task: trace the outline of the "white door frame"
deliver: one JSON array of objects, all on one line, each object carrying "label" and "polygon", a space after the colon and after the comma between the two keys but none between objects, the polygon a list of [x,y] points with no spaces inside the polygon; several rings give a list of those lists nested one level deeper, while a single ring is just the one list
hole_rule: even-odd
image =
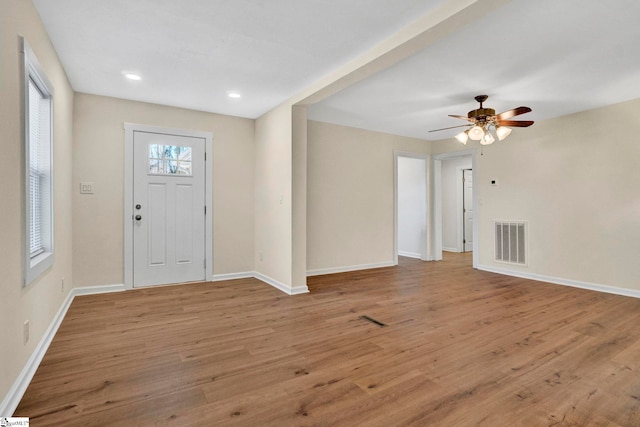
[{"label": "white door frame", "polygon": [[[474,184],[477,183],[477,149],[467,149],[454,152],[450,152],[434,155],[433,160],[433,180],[434,184],[433,191],[433,223],[434,233],[433,256],[433,260],[442,260],[442,179],[441,166],[442,160],[458,157],[471,156],[472,162],[472,174]],[[473,268],[477,268],[479,261],[478,228],[478,193],[474,185],[473,198],[473,208],[474,212],[473,223]]]},{"label": "white door frame", "polygon": [[213,134],[209,132],[196,131],[161,127],[131,123],[124,123],[125,138],[124,169],[124,203],[123,210],[124,238],[124,279],[125,289],[133,289],[133,219],[134,211],[133,188],[134,154],[134,131],[157,133],[178,136],[201,138],[205,139],[205,202],[206,206],[205,227],[205,258],[206,262],[205,273],[205,280],[211,280],[213,275],[213,209],[212,148]]},{"label": "white door frame", "polygon": [[[457,245],[461,253],[466,252],[465,245],[465,237],[466,222],[464,214],[465,212],[465,205],[464,201],[465,195],[465,190],[464,171],[473,169],[466,167],[459,167],[458,172],[459,178],[458,183],[463,185],[458,185],[459,199],[458,197],[457,228]],[[472,186],[472,209],[473,207],[473,188]],[[472,180],[473,178],[473,170],[472,172]],[[473,232],[472,237],[473,239]]]},{"label": "white door frame", "polygon": [[446,248],[449,249],[455,249],[455,252],[464,252],[464,246],[463,242],[464,238],[463,232],[464,228],[464,217],[463,212],[464,200],[464,195],[463,180],[465,167],[460,166],[456,168],[456,217],[455,221],[456,227],[456,241],[455,248]]},{"label": "white door frame", "polygon": [[425,240],[422,246],[421,260],[425,261],[430,260],[428,248],[431,237],[429,221],[430,206],[428,194],[429,194],[429,184],[430,158],[429,154],[409,152],[395,150],[393,151],[394,159],[394,225],[393,236],[394,240],[393,245],[393,259],[394,265],[398,265],[398,157],[406,157],[425,160],[425,180],[427,192],[425,199],[426,204],[425,209],[426,216],[425,221],[427,231]]}]

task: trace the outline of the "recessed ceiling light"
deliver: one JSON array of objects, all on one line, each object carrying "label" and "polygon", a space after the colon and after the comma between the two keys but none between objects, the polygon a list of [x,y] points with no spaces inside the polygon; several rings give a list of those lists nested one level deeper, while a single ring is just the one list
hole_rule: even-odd
[{"label": "recessed ceiling light", "polygon": [[241,94],[235,91],[228,91],[227,93],[228,97],[233,99],[237,99],[241,98]]},{"label": "recessed ceiling light", "polygon": [[139,75],[134,73],[123,73],[125,77],[131,80],[138,81],[142,79],[143,78]]}]

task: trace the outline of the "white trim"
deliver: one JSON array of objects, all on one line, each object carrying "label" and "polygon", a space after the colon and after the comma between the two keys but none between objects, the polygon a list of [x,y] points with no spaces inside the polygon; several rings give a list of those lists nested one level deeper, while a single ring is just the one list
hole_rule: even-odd
[{"label": "white trim", "polygon": [[11,416],[17,408],[26,390],[38,368],[67,312],[74,298],[79,295],[87,295],[121,291],[125,290],[125,285],[109,285],[105,286],[101,286],[81,288],[73,288],[69,293],[36,347],[16,380],[11,387],[0,405],[0,415],[5,416]]},{"label": "white trim", "polygon": [[[467,169],[472,171],[472,179],[473,181],[473,170],[468,167],[463,167],[459,166],[457,169],[457,178],[459,182],[457,192],[457,217],[456,236],[457,240],[456,243],[458,247],[458,252],[466,252],[465,234],[464,231],[465,227],[464,204],[465,190],[466,190],[464,177],[464,173]],[[476,191],[475,185],[472,180],[472,208],[473,210],[473,192]],[[472,239],[473,237],[473,229],[472,231]],[[472,249],[473,247],[473,241],[472,243]]]},{"label": "white trim", "polygon": [[133,226],[132,222],[134,201],[133,200],[133,143],[135,131],[141,132],[156,133],[205,139],[205,156],[206,156],[204,181],[205,185],[205,201],[207,212],[205,219],[205,280],[213,275],[213,167],[213,133],[204,131],[197,131],[138,124],[125,122],[124,127],[125,134],[124,183],[124,207],[123,211],[124,225],[123,231],[124,235],[124,281],[126,289],[133,289]]},{"label": "white trim", "polygon": [[476,267],[480,270],[505,275],[560,285],[584,289],[623,296],[638,298],[640,298],[640,290],[635,290],[615,287],[607,285],[560,278],[532,273],[523,272],[512,270],[483,265]]},{"label": "white trim", "polygon": [[443,243],[442,230],[442,186],[441,182],[442,176],[441,160],[434,159],[433,164],[433,188],[431,189],[432,193],[432,221],[430,224],[433,230],[432,253],[432,260],[439,261],[443,259],[442,254],[443,249],[442,247]]},{"label": "white trim", "polygon": [[389,267],[397,265],[397,262],[389,261],[389,262],[366,264],[338,267],[319,269],[311,270],[307,271],[307,276],[313,276],[331,274],[347,272],[363,270],[379,268]]},{"label": "white trim", "polygon": [[134,125],[126,123],[124,125],[125,136],[124,157],[124,201],[123,205],[124,219],[123,224],[124,260],[124,283],[127,289],[133,289],[133,224],[131,219],[133,214],[132,207],[133,203],[133,170],[134,164],[133,157],[133,149]]},{"label": "white trim", "polygon": [[401,256],[413,258],[420,259],[422,258],[422,254],[418,253],[402,251],[398,251],[398,255]]},{"label": "white trim", "polygon": [[301,294],[309,292],[308,287],[305,285],[292,288],[280,282],[261,273],[254,272],[254,277],[259,280],[274,287],[279,290],[289,295],[294,295]]},{"label": "white trim", "polygon": [[213,282],[231,280],[251,278],[256,278],[255,272],[240,272],[238,273],[215,274],[211,276],[211,281]]},{"label": "white trim", "polygon": [[71,292],[73,296],[90,295],[94,295],[108,293],[120,292],[128,290],[124,284],[113,284],[111,285],[107,285],[84,287],[77,287],[72,289]]},{"label": "white trim", "polygon": [[[24,163],[24,200],[23,204],[24,208],[23,217],[24,221],[23,236],[23,286],[27,286],[33,282],[54,264],[55,239],[54,232],[55,205],[54,182],[55,178],[54,151],[54,86],[52,85],[34,53],[25,39],[20,37],[22,59],[21,64],[22,70],[21,115],[21,125],[23,129],[22,148]],[[48,101],[49,105],[48,150],[48,181],[47,190],[49,203],[44,207],[48,214],[42,232],[46,237],[43,246],[44,252],[32,258],[30,251],[31,224],[30,213],[31,208],[30,185],[30,150],[29,83],[31,79],[37,88]]]},{"label": "white trim", "polygon": [[464,252],[464,246],[463,239],[464,241],[463,229],[464,217],[463,213],[464,207],[464,167],[457,167],[456,174],[456,182],[457,180],[456,189],[456,247],[458,248],[457,252]]},{"label": "white trim", "polygon": [[220,274],[213,275],[211,279],[212,282],[252,278],[259,280],[289,295],[295,295],[309,292],[307,285],[292,288],[270,277],[258,272],[253,271],[251,272],[244,272]]},{"label": "white trim", "polygon": [[204,132],[205,144],[205,205],[206,209],[205,220],[205,279],[213,276],[213,229],[214,219],[213,196],[214,181],[213,174],[213,134],[209,132]]},{"label": "white trim", "polygon": [[458,249],[460,248],[456,248],[442,247],[441,250],[444,251],[449,252],[460,253],[462,252]]}]

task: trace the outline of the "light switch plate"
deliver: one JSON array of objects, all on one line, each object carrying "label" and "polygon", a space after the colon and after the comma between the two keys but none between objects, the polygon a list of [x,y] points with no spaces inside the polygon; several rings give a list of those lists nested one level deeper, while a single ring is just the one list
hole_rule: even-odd
[{"label": "light switch plate", "polygon": [[80,182],[80,194],[94,194],[94,188],[93,190],[94,183],[92,182]]}]

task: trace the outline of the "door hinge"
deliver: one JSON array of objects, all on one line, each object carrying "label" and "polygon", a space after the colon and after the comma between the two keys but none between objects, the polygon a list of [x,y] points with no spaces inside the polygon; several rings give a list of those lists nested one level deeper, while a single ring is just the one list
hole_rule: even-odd
[{"label": "door hinge", "polygon": [[204,212],[205,216],[207,212],[207,208],[205,205],[204,207]]},{"label": "door hinge", "polygon": [[463,243],[466,244],[466,239],[463,239]]}]

